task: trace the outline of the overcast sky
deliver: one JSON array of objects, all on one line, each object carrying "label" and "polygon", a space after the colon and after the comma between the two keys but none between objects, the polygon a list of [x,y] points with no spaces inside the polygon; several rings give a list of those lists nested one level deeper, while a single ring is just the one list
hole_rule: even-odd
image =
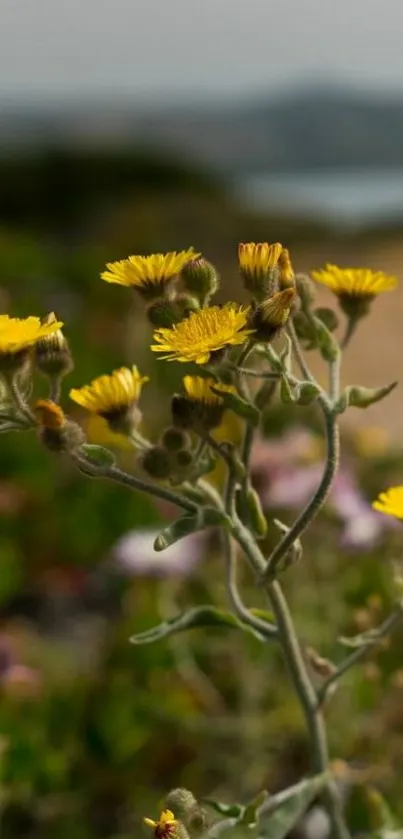
[{"label": "overcast sky", "polygon": [[403,92],[403,0],[0,0],[0,94],[2,99],[73,96],[80,94],[131,93],[145,98],[184,95],[235,95],[267,89],[272,90],[295,80],[339,81],[369,88],[393,88]]}]

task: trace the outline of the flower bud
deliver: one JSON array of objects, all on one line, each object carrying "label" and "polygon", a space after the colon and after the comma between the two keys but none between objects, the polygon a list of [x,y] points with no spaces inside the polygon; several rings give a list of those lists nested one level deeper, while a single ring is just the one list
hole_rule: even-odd
[{"label": "flower bud", "polygon": [[[64,376],[70,372],[73,368],[73,362],[68,343],[60,328],[46,337],[41,338],[35,345],[35,363],[37,368],[43,373],[48,376]],[[52,312],[42,320],[42,324],[46,325],[58,322],[55,314]]]},{"label": "flower bud", "polygon": [[316,289],[314,284],[310,277],[304,274],[297,274],[295,277],[295,282],[298,294],[301,301],[302,308],[310,308],[316,297]]},{"label": "flower bud", "polygon": [[141,462],[142,467],[147,474],[156,479],[165,480],[171,475],[171,461],[166,449],[158,445],[149,449],[142,457]]},{"label": "flower bud", "polygon": [[156,300],[147,308],[147,316],[151,324],[157,328],[170,328],[185,318],[189,316],[190,313],[199,309],[199,301],[194,297],[187,294],[177,294],[175,297]]},{"label": "flower bud", "polygon": [[202,304],[206,304],[211,297],[216,293],[219,287],[219,276],[214,266],[202,257],[188,262],[182,270],[181,275],[183,281],[188,291],[195,295]]},{"label": "flower bud", "polygon": [[184,788],[176,788],[169,792],[166,798],[164,808],[173,811],[176,817],[181,820],[197,805],[197,801],[192,792]]},{"label": "flower bud", "polygon": [[319,307],[315,309],[313,314],[322,321],[330,332],[335,331],[339,324],[339,320],[336,313],[333,310],[326,307]]},{"label": "flower bud", "polygon": [[77,448],[85,442],[85,436],[82,430],[78,425],[67,418],[60,406],[50,400],[38,400],[34,407],[34,411],[38,424],[38,433],[41,441],[50,451],[57,452],[66,451]]},{"label": "flower bud", "polygon": [[250,291],[256,300],[262,301],[270,295],[278,291],[279,285],[279,272],[278,263],[282,250],[282,245],[279,243],[270,244],[266,242],[260,243],[249,242],[240,244],[238,250],[239,265],[245,288]]},{"label": "flower bud", "polygon": [[309,663],[312,668],[316,674],[325,679],[331,677],[335,672],[336,668],[334,664],[329,660],[320,656],[311,646],[306,649],[306,655]]},{"label": "flower bud", "polygon": [[251,319],[251,325],[255,332],[252,339],[256,342],[269,342],[273,340],[286,323],[290,315],[291,307],[296,295],[295,289],[290,287],[278,292],[266,300],[257,307],[253,313]]},{"label": "flower bud", "polygon": [[295,287],[295,277],[288,249],[284,248],[283,247],[278,260],[279,280],[279,286],[280,290],[290,287]]},{"label": "flower bud", "polygon": [[194,400],[183,394],[174,394],[171,403],[171,408],[173,423],[178,428],[192,430],[199,434],[204,435],[220,424],[224,410],[224,404],[218,400],[214,403],[208,403]]},{"label": "flower bud", "polygon": [[175,453],[188,448],[190,444],[190,439],[188,434],[180,428],[172,426],[167,428],[166,428],[161,437],[161,445],[171,453]]}]

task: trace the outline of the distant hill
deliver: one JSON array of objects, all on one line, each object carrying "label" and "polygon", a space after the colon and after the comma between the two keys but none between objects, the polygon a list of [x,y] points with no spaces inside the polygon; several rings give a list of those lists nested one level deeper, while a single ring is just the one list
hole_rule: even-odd
[{"label": "distant hill", "polygon": [[403,167],[403,98],[388,96],[376,97],[335,89],[307,89],[282,97],[262,99],[236,105],[164,106],[146,109],[125,103],[73,103],[68,106],[13,108],[4,108],[0,113],[0,148],[17,151],[27,147],[50,146],[100,148],[139,147],[184,155],[189,159],[228,175],[242,172],[307,170],[354,167]]}]

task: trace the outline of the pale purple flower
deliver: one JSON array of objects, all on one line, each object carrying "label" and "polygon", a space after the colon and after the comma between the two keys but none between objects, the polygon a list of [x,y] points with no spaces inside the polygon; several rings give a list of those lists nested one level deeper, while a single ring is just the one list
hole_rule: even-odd
[{"label": "pale purple flower", "polygon": [[142,529],[130,531],[121,537],[115,544],[112,550],[112,559],[117,570],[128,576],[137,575],[151,576],[190,575],[195,567],[202,558],[206,548],[207,540],[207,535],[206,531],[195,533],[185,537],[168,548],[161,552],[156,552],[153,547],[155,539],[159,534],[161,529]]}]

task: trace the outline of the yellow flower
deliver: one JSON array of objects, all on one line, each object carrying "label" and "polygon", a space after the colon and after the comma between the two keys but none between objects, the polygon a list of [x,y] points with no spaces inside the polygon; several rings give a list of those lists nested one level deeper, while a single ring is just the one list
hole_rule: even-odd
[{"label": "yellow flower", "polygon": [[193,313],[186,319],[170,328],[160,328],[154,334],[154,338],[157,343],[151,346],[152,351],[167,353],[163,358],[185,362],[207,363],[211,355],[229,346],[243,344],[254,330],[247,329],[249,307],[238,306],[233,303],[228,303],[221,307],[217,306],[207,307]]},{"label": "yellow flower", "polygon": [[66,418],[62,409],[59,405],[50,400],[39,400],[35,403],[34,410],[39,424],[44,428],[54,431],[63,427],[66,423]]},{"label": "yellow flower", "polygon": [[212,387],[217,391],[229,393],[236,393],[234,386],[220,383],[211,378],[206,378],[188,375],[183,378],[183,382],[187,397],[191,400],[197,402],[202,402],[211,405],[222,404],[223,400],[218,394],[213,392]]},{"label": "yellow flower", "polygon": [[276,293],[271,297],[261,303],[254,311],[252,317],[252,323],[256,331],[254,337],[257,342],[268,342],[274,339],[281,329],[288,321],[290,314],[292,305],[296,297],[296,288],[291,286]]},{"label": "yellow flower", "polygon": [[143,383],[148,382],[148,377],[140,376],[137,367],[133,365],[132,369],[123,367],[115,371],[110,375],[103,375],[93,380],[90,384],[77,389],[73,388],[70,392],[70,398],[82,407],[91,412],[104,416],[121,409],[130,407],[139,399]]},{"label": "yellow flower", "polygon": [[236,393],[234,386],[221,383],[211,378],[205,378],[189,375],[184,377],[183,382],[185,394],[175,394],[172,399],[171,408],[174,425],[179,428],[192,430],[199,434],[204,435],[212,429],[217,427],[221,422],[225,408],[223,398],[213,390],[223,393]]},{"label": "yellow flower", "polygon": [[90,385],[70,390],[70,398],[82,407],[94,414],[98,414],[106,419],[112,431],[125,434],[129,433],[138,426],[141,420],[141,415],[136,405],[141,393],[142,386],[149,378],[140,376],[137,367],[133,365],[131,369],[124,367],[114,371],[111,375],[103,375],[93,380]]},{"label": "yellow flower", "polygon": [[381,493],[376,501],[374,501],[372,505],[374,509],[387,515],[395,516],[396,518],[403,519],[403,486],[395,486]]},{"label": "yellow flower", "polygon": [[90,443],[122,450],[133,451],[133,446],[126,436],[120,433],[114,432],[111,430],[106,419],[97,414],[91,413],[85,425],[86,435]]},{"label": "yellow flower", "polygon": [[271,244],[267,243],[257,243],[251,242],[249,243],[240,243],[238,250],[239,264],[242,271],[248,274],[259,276],[265,276],[269,270],[277,265],[282,249],[282,245],[278,243]]},{"label": "yellow flower", "polygon": [[40,318],[33,316],[24,319],[12,318],[7,315],[0,315],[0,354],[15,354],[30,348],[40,340],[56,332],[63,324],[55,320],[49,323],[41,323]]},{"label": "yellow flower", "polygon": [[133,286],[146,297],[160,296],[170,282],[184,267],[190,260],[197,259],[200,255],[191,248],[180,252],[156,253],[148,256],[134,255],[122,260],[107,264],[107,270],[101,274],[101,278],[107,282],[120,284],[126,286]]},{"label": "yellow flower", "polygon": [[396,277],[388,275],[382,271],[374,271],[364,268],[341,268],[335,265],[327,264],[324,269],[312,272],[312,276],[317,282],[327,286],[338,296],[343,296],[365,298],[371,298],[381,293],[395,289],[398,281]]},{"label": "yellow flower", "polygon": [[169,810],[164,810],[161,814],[159,820],[155,821],[148,818],[144,818],[144,822],[146,825],[154,830],[154,836],[158,839],[165,839],[175,834],[179,822],[174,818],[174,814]]}]

